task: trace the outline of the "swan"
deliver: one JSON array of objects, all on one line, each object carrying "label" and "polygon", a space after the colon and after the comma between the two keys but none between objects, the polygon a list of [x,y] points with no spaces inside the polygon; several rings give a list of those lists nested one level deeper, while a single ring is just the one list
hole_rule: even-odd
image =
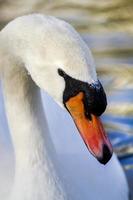
[{"label": "swan", "polygon": [[[103,88],[97,77],[94,61],[90,51],[88,47],[73,27],[64,21],[51,16],[46,16],[39,14],[30,14],[30,15],[19,17],[12,21],[1,30],[0,35],[0,72],[7,118],[15,154],[15,173],[13,182],[11,186],[11,191],[8,195],[7,200],[89,200],[106,200],[128,200],[128,188],[125,176],[115,155],[112,156],[112,147],[108,138],[106,135],[99,116],[105,111],[107,103],[106,96]],[[73,157],[69,163],[66,159],[61,163],[50,134],[58,136],[58,133],[63,136],[71,132],[74,136],[76,131],[79,132],[89,152],[85,150],[85,158],[76,164],[76,157]],[[45,111],[44,114],[40,90],[41,89],[45,91],[43,98]],[[79,169],[78,165],[81,165],[81,171],[77,172]],[[68,176],[63,176],[66,172]]]}]

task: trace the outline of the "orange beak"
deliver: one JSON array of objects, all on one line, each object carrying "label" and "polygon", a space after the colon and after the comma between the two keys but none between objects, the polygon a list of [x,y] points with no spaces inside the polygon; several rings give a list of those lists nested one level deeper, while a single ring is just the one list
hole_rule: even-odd
[{"label": "orange beak", "polygon": [[70,98],[66,103],[66,107],[70,113],[80,133],[80,134],[84,141],[87,147],[92,154],[93,155],[97,158],[100,163],[105,164],[109,161],[112,155],[112,146],[106,134],[101,121],[98,117],[92,114],[90,115],[90,119],[87,118],[85,114],[85,110],[83,101],[84,95],[84,94],[85,93],[81,92],[75,96]]}]

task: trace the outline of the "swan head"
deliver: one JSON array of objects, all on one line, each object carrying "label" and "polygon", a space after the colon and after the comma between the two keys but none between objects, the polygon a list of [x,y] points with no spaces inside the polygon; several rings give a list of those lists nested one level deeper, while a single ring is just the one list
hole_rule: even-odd
[{"label": "swan head", "polygon": [[58,72],[60,76],[62,76],[65,82],[65,88],[63,92],[63,102],[64,106],[68,111],[72,117],[78,129],[80,134],[84,141],[87,147],[92,154],[94,156],[95,156],[100,163],[105,164],[109,161],[112,155],[112,147],[110,142],[105,132],[101,121],[99,117],[105,110],[107,105],[107,102],[106,95],[102,86],[102,85],[99,80],[96,81],[92,83],[89,83],[75,79],[66,74],[65,72],[58,68]]},{"label": "swan head", "polygon": [[[94,61],[90,51],[88,47],[77,32],[74,29],[71,25],[63,21],[53,17],[45,17],[38,15],[30,17],[28,25],[28,18],[19,19],[19,23],[25,24],[24,29],[26,42],[20,43],[20,37],[18,34],[19,42],[19,46],[21,46],[18,52],[19,55],[25,63],[25,65],[35,83],[42,89],[46,91],[58,104],[69,112],[73,119],[78,129],[80,134],[89,150],[97,159],[100,163],[105,164],[109,161],[112,155],[112,147],[108,138],[105,132],[99,116],[105,111],[107,103],[105,92],[101,84],[97,78]],[[24,43],[28,47],[26,48],[22,48]],[[33,30],[32,34],[28,34],[32,30]]]},{"label": "swan head", "polygon": [[[45,74],[44,75],[43,85],[38,84],[41,88],[47,92],[61,107],[66,109],[70,114],[75,124],[78,129],[81,136],[88,149],[93,156],[97,158],[100,163],[105,164],[109,161],[112,156],[112,146],[106,134],[101,121],[100,117],[105,110],[107,105],[106,95],[102,86],[99,80],[96,80],[91,82],[87,82],[80,79],[75,78],[69,74],[69,75],[61,68],[56,68],[55,72],[50,70],[47,74],[47,78]],[[41,76],[44,74],[42,72]],[[33,78],[37,84],[35,79]]]}]

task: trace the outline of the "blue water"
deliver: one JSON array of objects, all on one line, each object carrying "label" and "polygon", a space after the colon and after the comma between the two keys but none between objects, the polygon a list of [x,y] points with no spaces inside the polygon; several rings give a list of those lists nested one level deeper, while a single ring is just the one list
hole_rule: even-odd
[{"label": "blue water", "polygon": [[89,35],[89,36],[85,35],[85,41],[91,46],[96,62],[97,69],[99,77],[103,84],[105,88],[107,94],[108,104],[107,110],[102,117],[107,133],[108,133],[114,148],[114,150],[117,154],[120,161],[126,173],[130,188],[133,199],[133,77],[133,38],[131,35],[124,33],[108,33],[110,34]]}]

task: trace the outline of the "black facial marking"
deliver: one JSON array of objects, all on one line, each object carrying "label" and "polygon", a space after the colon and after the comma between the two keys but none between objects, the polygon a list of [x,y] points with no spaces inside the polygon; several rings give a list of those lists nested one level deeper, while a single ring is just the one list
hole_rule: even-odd
[{"label": "black facial marking", "polygon": [[93,114],[99,116],[105,111],[107,104],[106,94],[105,93],[100,81],[94,82],[96,83],[89,84],[86,82],[81,81],[73,78],[66,74],[63,70],[59,69],[58,70],[59,75],[63,77],[65,81],[65,89],[63,95],[63,102],[65,107],[66,107],[65,104],[69,99],[70,98],[76,95],[80,92],[83,92],[84,94],[84,99],[83,99],[85,110],[85,114],[90,120],[90,114]]}]

